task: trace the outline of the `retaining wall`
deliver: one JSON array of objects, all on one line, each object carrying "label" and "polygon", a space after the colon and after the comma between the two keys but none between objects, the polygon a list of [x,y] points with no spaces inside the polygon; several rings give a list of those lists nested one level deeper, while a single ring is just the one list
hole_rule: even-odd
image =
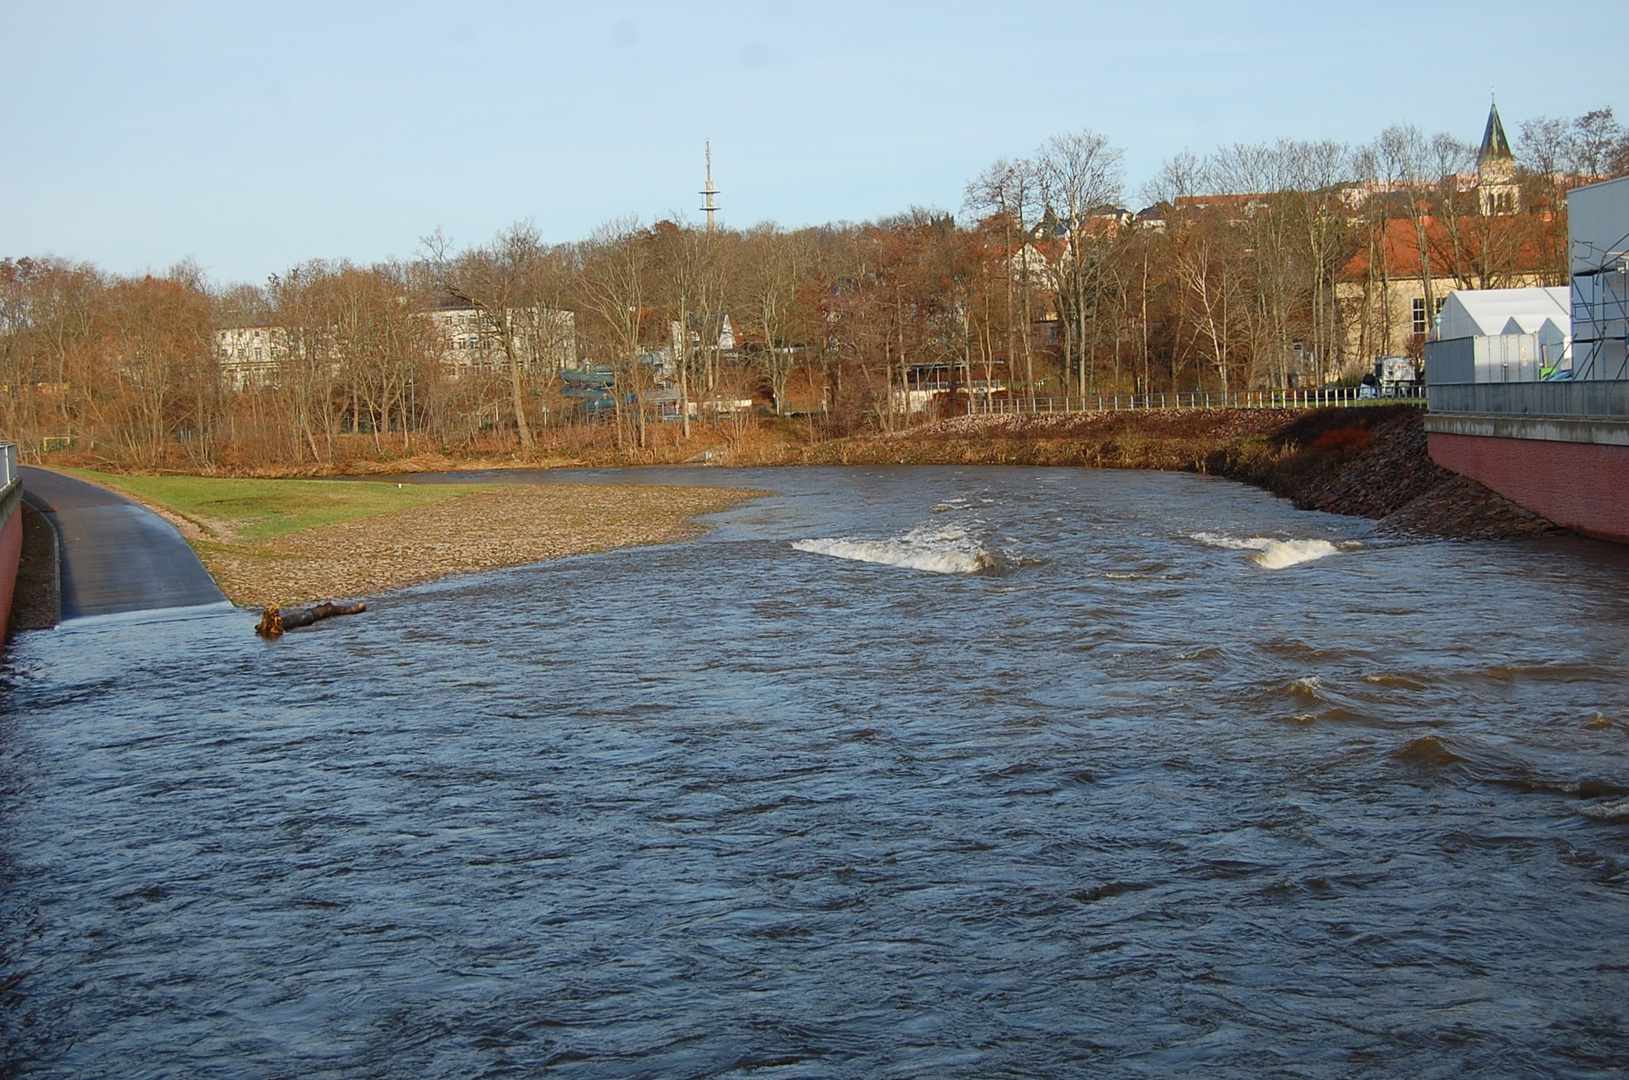
[{"label": "retaining wall", "polygon": [[23,539],[21,506],[22,498],[22,482],[18,464],[17,449],[14,444],[0,445],[0,642],[4,642],[8,634],[11,606],[14,595]]},{"label": "retaining wall", "polygon": [[1427,423],[1430,455],[1439,465],[1476,480],[1496,492],[1562,526],[1587,535],[1629,544],[1629,446],[1609,443],[1454,433],[1441,430],[1431,417]]}]

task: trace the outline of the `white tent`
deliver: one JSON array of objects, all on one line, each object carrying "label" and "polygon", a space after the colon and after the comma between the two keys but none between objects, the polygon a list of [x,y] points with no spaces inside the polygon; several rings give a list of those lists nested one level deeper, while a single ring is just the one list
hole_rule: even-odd
[{"label": "white tent", "polygon": [[1511,334],[1540,334],[1547,345],[1552,335],[1560,334],[1559,340],[1570,339],[1571,301],[1569,287],[1562,286],[1485,290],[1460,290],[1450,293],[1442,308],[1435,339],[1440,340]]},{"label": "white tent", "polygon": [[1571,293],[1567,287],[1460,291],[1451,292],[1441,310],[1438,325],[1426,347],[1427,381],[1437,383],[1529,382],[1539,380],[1557,368],[1566,369],[1570,359],[1571,333]]}]

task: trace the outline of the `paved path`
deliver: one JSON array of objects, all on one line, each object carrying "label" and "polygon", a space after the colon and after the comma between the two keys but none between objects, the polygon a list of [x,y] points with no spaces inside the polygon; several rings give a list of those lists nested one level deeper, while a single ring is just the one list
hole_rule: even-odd
[{"label": "paved path", "polygon": [[64,620],[90,616],[217,603],[225,599],[196,556],[172,526],[152,512],[108,490],[49,470],[23,466],[24,501],[49,517],[60,538],[61,613]]}]

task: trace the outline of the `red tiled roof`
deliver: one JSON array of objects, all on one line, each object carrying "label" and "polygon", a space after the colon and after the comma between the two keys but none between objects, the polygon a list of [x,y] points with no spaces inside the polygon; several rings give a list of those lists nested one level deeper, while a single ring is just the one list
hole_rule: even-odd
[{"label": "red tiled roof", "polygon": [[[1546,269],[1546,249],[1558,240],[1551,235],[1558,227],[1553,215],[1526,214],[1497,217],[1464,216],[1458,219],[1457,252],[1454,234],[1440,218],[1423,218],[1427,261],[1432,278],[1459,277],[1486,261],[1500,264],[1495,267],[1501,273],[1537,273]],[[1387,219],[1379,247],[1387,278],[1419,278],[1421,268],[1420,242],[1414,219],[1405,218]],[[1345,280],[1361,280],[1370,273],[1371,245],[1364,243],[1341,270],[1340,277]]]}]

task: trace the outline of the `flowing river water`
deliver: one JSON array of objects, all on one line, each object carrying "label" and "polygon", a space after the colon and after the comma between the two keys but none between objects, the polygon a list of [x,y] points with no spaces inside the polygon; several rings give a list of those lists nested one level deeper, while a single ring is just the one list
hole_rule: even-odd
[{"label": "flowing river water", "polygon": [[1584,540],[1431,544],[1378,539],[1365,521],[1299,512],[1255,489],[1189,475],[1055,469],[636,470],[621,479],[750,486],[778,493],[714,517],[704,538],[450,580],[380,597],[367,614],[261,642],[244,611],[85,620],[13,642],[0,727],[0,1074],[30,1077],[921,1076],[1618,1076],[1629,1052],[1629,551]]}]

